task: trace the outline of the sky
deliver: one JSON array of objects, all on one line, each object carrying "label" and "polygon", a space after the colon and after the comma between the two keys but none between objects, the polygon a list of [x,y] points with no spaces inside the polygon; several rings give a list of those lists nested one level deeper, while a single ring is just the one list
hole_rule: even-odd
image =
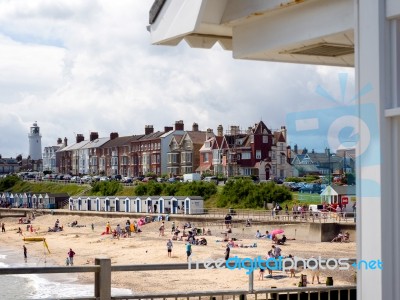
[{"label": "sky", "polygon": [[[42,147],[57,145],[57,138],[67,138],[70,145],[74,142],[76,134],[83,134],[87,140],[91,131],[98,132],[100,137],[106,137],[112,132],[117,132],[122,136],[144,133],[145,125],[153,125],[156,131],[172,125],[178,120],[184,120],[185,129],[190,130],[194,122],[198,123],[200,131],[211,127],[215,132],[220,123],[226,131],[233,124],[245,129],[261,120],[272,130],[285,126],[292,128],[291,124],[298,124],[296,118],[301,118],[310,113],[319,118],[332,114],[340,101],[354,96],[354,69],[333,67],[238,60],[232,59],[232,53],[224,50],[218,45],[211,49],[192,49],[184,41],[175,47],[151,45],[150,34],[146,29],[148,22],[148,12],[154,0],[133,1],[129,0],[110,1],[106,0],[83,1],[79,0],[0,0],[0,154],[5,157],[27,156],[29,150],[28,135],[30,127],[36,120],[42,135]],[[329,124],[320,124],[315,135],[307,139],[292,131],[288,133],[288,143],[292,146],[297,145],[318,151],[333,146],[326,134],[330,131]],[[343,82],[348,85],[343,90]],[[347,139],[352,132],[345,134]]]}]

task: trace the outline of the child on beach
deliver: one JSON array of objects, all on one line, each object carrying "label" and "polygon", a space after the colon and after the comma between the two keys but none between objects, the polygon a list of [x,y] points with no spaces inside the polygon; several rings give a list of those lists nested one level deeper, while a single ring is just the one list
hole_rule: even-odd
[{"label": "child on beach", "polygon": [[188,241],[186,244],[186,251],[187,257],[187,261],[189,261],[189,257],[191,256],[192,252],[192,248],[190,243]]},{"label": "child on beach", "polygon": [[263,280],[265,272],[265,269],[261,267],[260,266],[259,275],[259,280]]},{"label": "child on beach", "polygon": [[159,229],[159,236],[164,236],[165,226],[163,221],[162,224]]},{"label": "child on beach", "polygon": [[170,238],[167,243],[167,247],[168,257],[171,257],[173,244]]}]

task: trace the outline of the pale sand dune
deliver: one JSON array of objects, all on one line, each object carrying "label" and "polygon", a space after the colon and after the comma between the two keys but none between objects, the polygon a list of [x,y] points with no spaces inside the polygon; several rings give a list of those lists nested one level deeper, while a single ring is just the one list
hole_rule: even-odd
[{"label": "pale sand dune", "polygon": [[[123,228],[127,218],[115,219],[108,219],[100,217],[55,216],[46,215],[37,217],[33,222],[34,228],[38,229],[36,233],[26,232],[26,225],[18,224],[18,218],[5,218],[0,221],[5,222],[7,232],[0,235],[0,245],[15,248],[17,257],[23,262],[22,237],[16,233],[18,226],[22,228],[25,236],[42,236],[46,239],[52,254],[43,255],[45,251],[43,244],[39,242],[26,242],[29,262],[37,262],[37,265],[43,266],[45,257],[48,265],[64,265],[68,250],[72,248],[76,253],[74,264],[79,265],[93,264],[95,257],[110,257],[112,264],[126,265],[130,264],[171,263],[186,263],[185,243],[181,241],[174,241],[172,258],[167,258],[166,242],[170,236],[171,222],[166,222],[166,236],[160,238],[158,230],[160,223],[155,222],[142,226],[143,233],[133,234],[131,238],[114,239],[109,235],[100,235],[105,229],[105,223],[109,220],[113,229],[119,223]],[[133,272],[121,272],[112,274],[113,286],[127,288],[140,292],[185,291],[189,290],[248,289],[248,277],[245,270],[226,270],[193,270],[171,271]],[[354,242],[348,243],[312,243],[295,240],[288,240],[287,245],[281,246],[282,254],[286,256],[290,254],[299,257],[345,257],[354,258],[356,254],[356,246]],[[247,245],[257,243],[257,248],[233,248],[230,256],[247,257],[264,257],[272,244],[270,240],[258,240],[253,237],[257,228],[262,232],[273,229],[264,227],[256,228],[235,228],[230,236],[242,239],[236,243]],[[210,228],[214,236],[207,236],[208,246],[193,246],[194,261],[198,260],[223,258],[226,243],[215,242],[221,240],[223,228]],[[298,283],[300,274],[307,274],[311,284],[311,270],[297,271],[296,278],[290,278],[285,272],[274,272],[274,279],[259,280],[258,271],[255,272],[254,288],[285,287],[293,287]],[[320,280],[324,283],[327,276],[333,276],[335,285],[346,284],[353,284],[354,273],[352,269],[347,271],[331,271],[321,270]],[[65,230],[61,232],[47,232],[48,227],[52,227],[58,217]],[[84,281],[93,282],[94,275],[90,273],[83,273],[78,276]],[[76,220],[87,227],[74,228],[66,225]],[[95,227],[93,232],[91,228],[92,222]]]}]

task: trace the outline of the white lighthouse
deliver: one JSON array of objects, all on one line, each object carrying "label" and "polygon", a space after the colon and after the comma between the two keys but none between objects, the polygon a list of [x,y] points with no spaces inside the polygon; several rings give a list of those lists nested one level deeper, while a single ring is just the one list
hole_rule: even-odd
[{"label": "white lighthouse", "polygon": [[30,132],[28,136],[29,138],[29,155],[31,160],[38,160],[42,159],[41,138],[40,129],[38,126],[36,120],[31,128],[30,126]]}]

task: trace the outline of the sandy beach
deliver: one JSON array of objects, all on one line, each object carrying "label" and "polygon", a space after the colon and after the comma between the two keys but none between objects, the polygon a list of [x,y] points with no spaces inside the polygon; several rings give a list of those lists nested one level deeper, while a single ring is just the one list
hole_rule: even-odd
[{"label": "sandy beach", "polygon": [[[96,216],[86,217],[45,215],[36,217],[32,223],[35,232],[26,231],[26,225],[18,223],[18,218],[4,218],[0,221],[5,223],[6,232],[0,234],[0,246],[15,249],[15,257],[24,262],[23,247],[24,243],[28,250],[28,263],[34,263],[38,266],[51,265],[65,265],[67,253],[71,247],[75,253],[74,266],[93,264],[96,257],[109,257],[112,263],[117,265],[165,263],[183,263],[187,262],[184,241],[173,241],[172,257],[168,257],[166,244],[171,235],[171,222],[165,222],[165,236],[159,236],[160,222],[152,222],[141,227],[142,233],[133,233],[132,237],[116,239],[109,235],[103,235],[108,220],[113,230],[119,224],[124,228],[127,218],[116,218],[108,219]],[[231,289],[248,289],[248,277],[245,270],[198,270],[131,272],[120,272],[111,274],[113,287],[127,288],[137,292],[188,291]],[[292,255],[298,257],[308,258],[312,257],[333,258],[356,258],[356,246],[355,242],[343,243],[314,243],[295,240],[289,240],[286,244],[280,247],[284,256]],[[257,243],[257,247],[251,248],[233,247],[230,252],[231,257],[237,256],[243,258],[247,257],[254,258],[258,256],[264,257],[271,248],[272,243],[269,239],[255,239],[255,233],[258,228],[261,232],[278,228],[271,226],[265,227],[252,227],[234,228],[230,237],[238,238],[237,244],[250,245]],[[208,242],[207,246],[192,245],[193,255],[192,260],[218,259],[224,257],[226,242],[216,242],[222,240],[222,233],[226,230],[216,227],[209,227],[212,236],[205,236]],[[311,284],[311,270],[297,270],[295,278],[290,278],[289,273],[279,271],[273,272],[273,278],[259,279],[258,269],[254,275],[254,288],[287,287],[296,286],[300,279],[300,274],[307,274],[308,283]],[[335,285],[354,284],[354,269],[348,270],[321,270],[320,279],[321,285],[325,285],[326,276],[332,276]],[[19,226],[23,231],[23,235],[27,237],[45,237],[51,253],[47,254],[42,242],[23,242],[23,236],[17,233]],[[94,274],[89,273],[83,273],[79,275],[81,282],[93,283]],[[48,227],[53,227],[58,218],[64,230],[60,232],[48,232]],[[82,227],[70,227],[67,225],[77,220]],[[184,224],[176,223],[182,229]],[[94,224],[94,231],[90,225]],[[314,285],[318,285],[316,279]]]}]

